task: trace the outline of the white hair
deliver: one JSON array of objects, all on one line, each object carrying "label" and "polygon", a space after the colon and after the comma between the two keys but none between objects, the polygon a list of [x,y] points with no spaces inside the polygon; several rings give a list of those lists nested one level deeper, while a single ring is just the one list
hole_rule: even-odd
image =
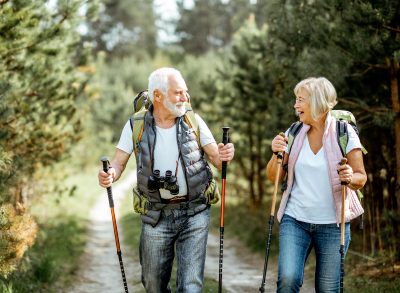
[{"label": "white hair", "polygon": [[337,96],[335,88],[329,80],[323,77],[311,77],[301,81],[295,86],[294,91],[295,95],[297,96],[300,90],[303,89],[309,94],[311,114],[313,119],[316,120],[320,117],[319,116],[331,110],[337,103]]},{"label": "white hair", "polygon": [[183,79],[181,72],[174,68],[164,67],[156,70],[151,73],[149,77],[148,84],[148,93],[149,97],[152,102],[154,101],[154,97],[153,94],[156,89],[160,91],[164,96],[167,96],[168,91],[169,87],[169,77],[171,76],[175,76]]}]

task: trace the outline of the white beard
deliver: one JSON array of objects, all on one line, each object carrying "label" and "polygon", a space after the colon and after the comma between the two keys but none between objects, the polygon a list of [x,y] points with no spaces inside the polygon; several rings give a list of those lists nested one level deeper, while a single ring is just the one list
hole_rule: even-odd
[{"label": "white beard", "polygon": [[180,106],[184,104],[181,102],[176,103],[174,104],[171,102],[166,98],[165,97],[163,104],[174,116],[179,117],[184,115],[186,111],[185,107],[179,108],[176,106]]}]

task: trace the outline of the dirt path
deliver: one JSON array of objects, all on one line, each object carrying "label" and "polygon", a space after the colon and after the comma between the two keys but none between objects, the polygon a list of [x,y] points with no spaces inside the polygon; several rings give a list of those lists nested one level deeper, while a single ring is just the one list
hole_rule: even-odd
[{"label": "dirt path", "polygon": [[[105,191],[99,194],[98,200],[92,209],[90,215],[90,221],[88,233],[88,239],[82,259],[82,265],[77,274],[77,279],[74,287],[65,292],[78,293],[117,293],[124,292],[120,268],[118,258],[116,252],[116,248],[108,200]],[[143,292],[142,286],[140,282],[140,267],[139,263],[134,261],[130,254],[130,252],[123,244],[123,235],[121,227],[118,226],[119,237],[127,282],[128,282],[129,292]],[[123,197],[133,185],[131,178],[136,178],[135,173],[125,175],[125,180],[116,182],[113,186],[113,195],[115,207],[115,212],[117,220],[122,215],[118,212]]]},{"label": "dirt path", "polygon": [[[124,292],[119,264],[117,256],[109,206],[107,195],[103,191],[90,213],[90,221],[88,233],[88,241],[81,261],[82,265],[76,274],[77,278],[73,287],[65,291],[69,293],[117,293]],[[259,292],[264,262],[264,257],[250,252],[243,244],[236,240],[225,237],[224,244],[223,273],[223,286],[227,292],[238,293]],[[125,271],[128,284],[129,292],[144,292],[140,279],[140,264],[136,261],[131,252],[123,244],[123,231],[119,225],[119,234]],[[205,270],[206,277],[218,280],[219,260],[219,235],[210,234],[208,240],[207,254]],[[113,185],[113,193],[117,222],[120,215],[119,210],[123,197],[133,185],[132,178],[136,177],[134,173],[124,175],[125,179]],[[270,261],[265,288],[265,292],[276,292],[276,264]],[[303,286],[302,292],[314,292],[313,288],[307,281]]]},{"label": "dirt path", "polygon": [[[223,268],[223,286],[227,292],[234,293],[258,293],[261,283],[264,265],[264,260],[265,256],[253,253],[239,241],[225,236],[224,241]],[[206,264],[206,276],[214,279],[218,282],[219,272],[219,235],[209,233]],[[276,292],[277,268],[277,263],[272,261],[270,257],[268,264],[268,269],[266,277],[265,292]],[[307,293],[314,292],[314,288],[311,280],[305,280],[303,285],[301,291]]]},{"label": "dirt path", "polygon": [[[229,292],[239,292],[243,293],[250,292],[259,292],[259,289],[261,282],[264,263],[264,258],[252,253],[238,241],[228,238],[225,235],[224,240],[223,269],[223,287]],[[220,244],[219,235],[209,234],[207,255],[206,264],[206,275],[218,281],[219,273],[219,246]],[[272,292],[275,290],[276,274],[276,270],[272,269],[269,269],[265,288],[266,292]]]}]

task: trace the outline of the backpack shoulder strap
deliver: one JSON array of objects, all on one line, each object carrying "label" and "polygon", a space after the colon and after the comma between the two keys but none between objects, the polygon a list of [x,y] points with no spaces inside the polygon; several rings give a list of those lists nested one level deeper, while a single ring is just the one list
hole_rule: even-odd
[{"label": "backpack shoulder strap", "polygon": [[[337,140],[343,157],[345,157],[346,153],[346,151],[349,139],[348,128],[349,123],[346,121],[337,119],[336,123],[337,135]],[[368,152],[362,144],[361,145],[361,151],[365,156]],[[358,134],[355,127],[354,128],[350,123],[350,125],[355,131],[358,136]]]},{"label": "backpack shoulder strap", "polygon": [[[293,143],[295,138],[299,132],[303,125],[304,124],[300,121],[295,121],[297,122],[292,123],[288,131],[288,142],[287,146],[288,150],[288,154],[290,154]],[[288,173],[288,163],[282,164],[285,171],[285,176],[282,183],[281,191],[283,192],[287,189]]]},{"label": "backpack shoulder strap", "polygon": [[131,131],[132,129],[133,148],[136,156],[137,152],[137,146],[140,141],[141,140],[144,129],[144,118],[147,111],[147,109],[144,109],[134,114],[130,119]]},{"label": "backpack shoulder strap", "polygon": [[201,149],[200,136],[200,130],[198,122],[192,109],[190,105],[191,104],[187,104],[185,105],[187,110],[184,116],[184,120],[189,126],[189,127],[193,129],[196,136],[196,139],[199,146]]},{"label": "backpack shoulder strap", "polygon": [[347,126],[348,126],[346,121],[341,120],[337,120],[336,123],[337,141],[343,157],[347,156],[346,155],[346,151],[349,139]]},{"label": "backpack shoulder strap", "polygon": [[288,154],[290,154],[293,143],[295,138],[299,132],[303,125],[303,123],[299,121],[298,121],[296,122],[295,122],[290,126],[288,134],[288,146],[287,144],[288,150]]}]

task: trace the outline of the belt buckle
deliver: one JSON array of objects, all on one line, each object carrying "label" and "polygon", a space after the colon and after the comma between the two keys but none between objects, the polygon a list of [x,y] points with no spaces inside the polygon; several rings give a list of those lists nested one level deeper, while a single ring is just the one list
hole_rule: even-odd
[{"label": "belt buckle", "polygon": [[185,201],[185,197],[183,196],[178,196],[168,199],[168,203],[172,204],[177,203],[179,203]]},{"label": "belt buckle", "polygon": [[169,199],[161,199],[161,202],[165,204],[176,204],[187,201],[185,196],[176,196],[174,197],[173,197]]}]

